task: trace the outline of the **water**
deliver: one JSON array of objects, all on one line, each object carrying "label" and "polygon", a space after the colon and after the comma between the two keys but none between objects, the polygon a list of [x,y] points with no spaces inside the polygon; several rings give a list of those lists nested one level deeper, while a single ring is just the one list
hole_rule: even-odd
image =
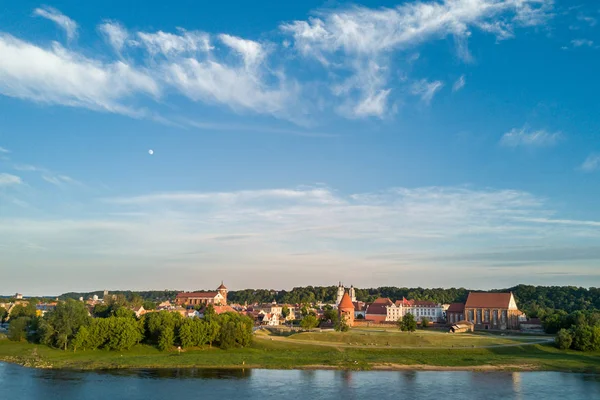
[{"label": "water", "polygon": [[255,399],[342,399],[346,400],[363,399],[439,399],[458,400],[503,399],[560,399],[564,400],[585,399],[600,399],[600,376],[596,375],[549,372],[459,372],[415,371],[392,372],[382,371],[370,372],[275,370],[147,370],[107,372],[84,372],[28,369],[14,365],[0,363],[0,399],[89,400],[109,400],[126,399],[130,400]]}]

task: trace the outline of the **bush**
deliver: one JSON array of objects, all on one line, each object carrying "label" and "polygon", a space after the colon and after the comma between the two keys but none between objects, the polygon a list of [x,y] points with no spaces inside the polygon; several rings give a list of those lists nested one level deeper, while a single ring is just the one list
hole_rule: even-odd
[{"label": "bush", "polygon": [[573,342],[573,337],[570,331],[565,329],[561,329],[558,333],[555,339],[555,343],[558,348],[562,350],[565,350],[570,348]]},{"label": "bush", "polygon": [[425,317],[424,316],[421,320],[421,324],[422,328],[426,328],[429,327],[430,323],[429,319]]},{"label": "bush", "polygon": [[590,351],[594,350],[593,335],[594,331],[590,326],[586,325],[582,325],[576,327],[573,332],[573,341],[572,345],[573,349],[583,351]]},{"label": "bush", "polygon": [[314,316],[309,314],[305,317],[302,320],[300,324],[302,328],[307,329],[312,329],[318,326],[320,324],[319,323],[318,319]]}]

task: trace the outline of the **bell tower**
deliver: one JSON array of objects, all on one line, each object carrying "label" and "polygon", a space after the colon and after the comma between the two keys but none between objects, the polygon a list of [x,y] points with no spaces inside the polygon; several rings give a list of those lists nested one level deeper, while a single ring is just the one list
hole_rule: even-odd
[{"label": "bell tower", "polygon": [[228,289],[224,286],[223,281],[222,281],[220,286],[217,289],[218,293],[222,295],[224,299],[222,305],[227,305],[227,297]]}]

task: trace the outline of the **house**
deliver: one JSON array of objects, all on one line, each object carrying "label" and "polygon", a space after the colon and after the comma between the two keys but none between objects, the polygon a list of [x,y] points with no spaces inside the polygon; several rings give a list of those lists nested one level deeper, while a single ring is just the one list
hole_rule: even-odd
[{"label": "house", "polygon": [[188,309],[185,316],[188,318],[195,318],[195,317],[199,318],[203,317],[203,313],[202,315],[198,310],[192,309]]},{"label": "house", "polygon": [[146,311],[143,306],[138,306],[140,307],[135,307],[132,309],[136,316],[138,318],[147,313],[147,309]]},{"label": "house", "polygon": [[502,330],[511,329],[509,330],[519,329],[519,319],[523,314],[518,308],[514,296],[512,292],[506,293],[474,292],[470,292],[465,305],[465,316],[467,321],[474,323],[476,329],[497,329]]},{"label": "house", "polygon": [[57,304],[56,302],[51,302],[53,303],[40,303],[36,305],[36,313],[40,316],[44,316],[47,312],[52,311],[54,310]]},{"label": "house", "polygon": [[279,325],[279,316],[276,314],[270,313],[266,313],[263,311],[259,311],[257,317],[258,322],[262,325],[274,326]]},{"label": "house", "polygon": [[186,306],[192,305],[192,306],[205,304],[222,305],[227,305],[227,289],[222,282],[215,292],[182,292],[177,294],[176,299],[176,304]]},{"label": "house", "polygon": [[446,312],[446,320],[448,324],[453,324],[459,321],[463,321],[465,318],[464,310],[466,305],[463,303],[451,303]]},{"label": "house", "polygon": [[378,298],[372,303],[368,305],[365,314],[365,319],[377,323],[381,323],[387,321],[387,307],[393,305],[393,302],[388,298]]},{"label": "house", "polygon": [[366,317],[366,303],[361,301],[355,301],[353,302],[354,310],[354,318],[357,319],[365,319]]},{"label": "house", "polygon": [[386,321],[392,321],[394,322],[403,317],[409,313],[413,315],[417,321],[421,321],[424,317],[433,322],[440,322],[443,318],[443,308],[441,305],[431,301],[411,300],[404,298],[388,306],[387,307]]},{"label": "house", "polygon": [[15,295],[15,299],[17,300],[21,300],[23,299],[23,295],[20,293],[16,293]]},{"label": "house", "polygon": [[450,326],[449,331],[451,333],[456,333],[473,332],[474,330],[474,324],[468,321],[463,320],[455,323]]},{"label": "house", "polygon": [[520,327],[521,331],[527,332],[531,332],[540,333],[544,332],[543,325],[540,319],[538,318],[531,318],[527,320],[520,322]]}]

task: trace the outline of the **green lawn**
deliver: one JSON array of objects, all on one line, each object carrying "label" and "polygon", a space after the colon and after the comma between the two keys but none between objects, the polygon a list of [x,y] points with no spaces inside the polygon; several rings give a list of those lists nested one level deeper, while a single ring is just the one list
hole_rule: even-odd
[{"label": "green lawn", "polygon": [[[591,372],[600,373],[600,353],[583,353],[572,351],[560,351],[551,345],[525,344],[514,347],[476,348],[427,348],[407,349],[386,347],[360,348],[347,347],[343,342],[333,340],[333,335],[354,340],[364,332],[358,330],[347,334],[325,333],[297,334],[306,339],[313,336],[319,345],[300,342],[296,339],[278,337],[273,340],[269,337],[257,338],[251,347],[226,351],[214,348],[189,350],[184,352],[161,352],[150,346],[140,345],[129,351],[122,352],[98,351],[61,351],[44,346],[0,340],[0,361],[16,362],[27,366],[82,369],[143,368],[195,367],[206,368],[276,368],[280,369],[303,368],[350,368],[355,369],[416,367],[451,368],[481,368],[489,366],[506,369],[530,369]],[[447,344],[445,340],[423,333],[423,339],[430,344],[440,343]],[[372,332],[370,340],[391,340],[388,334]],[[330,345],[322,345],[329,340]]]},{"label": "green lawn", "polygon": [[348,332],[314,332],[298,333],[286,336],[288,340],[319,342],[324,343],[341,344],[349,346],[366,346],[434,348],[466,348],[516,344],[543,340],[547,338],[531,337],[525,337],[507,338],[495,335],[465,334],[452,334],[429,330],[420,330],[410,333],[394,330],[354,329]]}]

